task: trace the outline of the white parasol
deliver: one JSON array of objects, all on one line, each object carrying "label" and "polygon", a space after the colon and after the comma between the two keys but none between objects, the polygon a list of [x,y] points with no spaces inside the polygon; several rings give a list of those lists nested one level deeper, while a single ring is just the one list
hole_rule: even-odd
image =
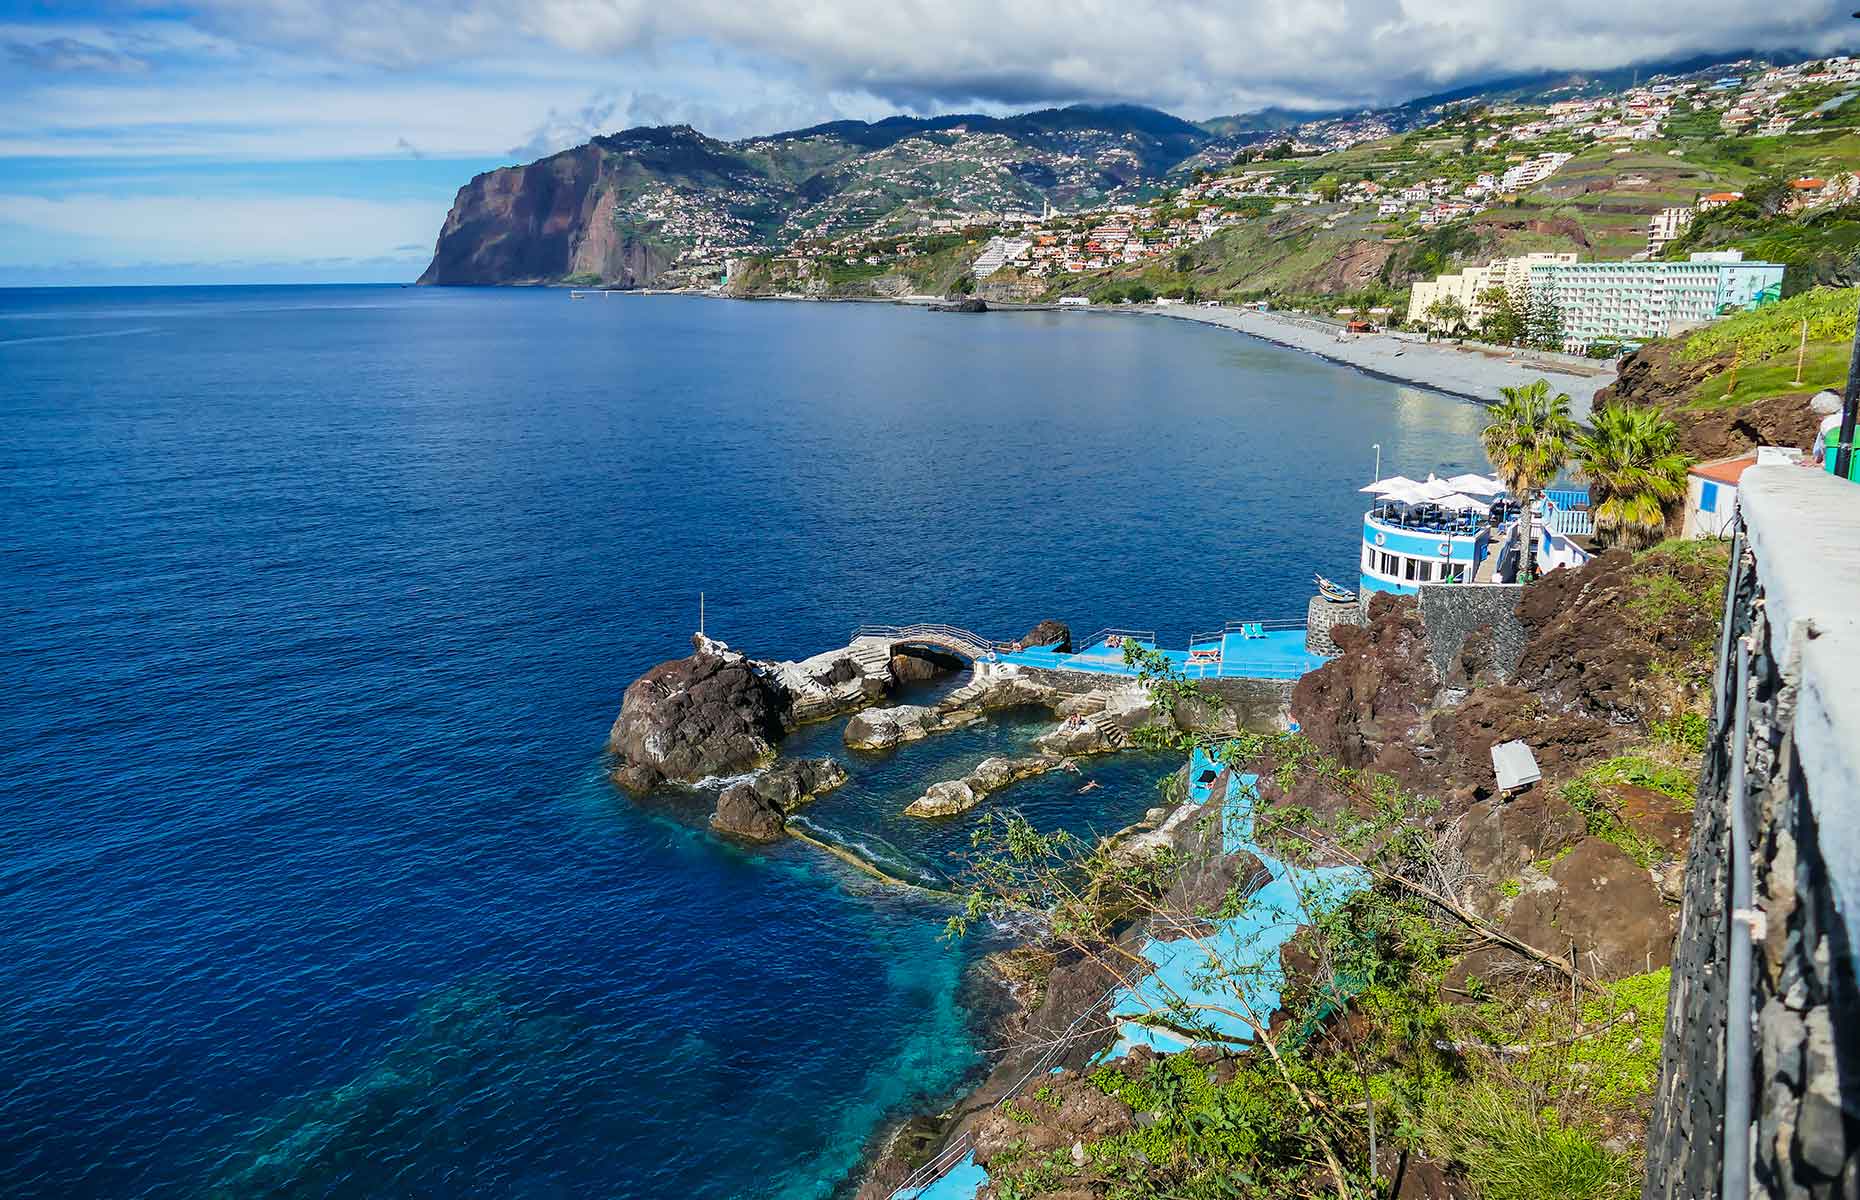
[{"label": "white parasol", "polygon": [[1359,489],[1360,492],[1382,495],[1393,491],[1416,488],[1420,486],[1417,482],[1405,476],[1395,475],[1372,483]]}]

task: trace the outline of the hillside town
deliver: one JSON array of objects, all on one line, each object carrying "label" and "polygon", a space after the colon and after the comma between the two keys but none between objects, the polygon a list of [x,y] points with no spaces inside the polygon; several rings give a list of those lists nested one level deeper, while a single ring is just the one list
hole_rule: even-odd
[{"label": "hillside town", "polygon": [[[879,296],[978,291],[996,299],[1051,302],[1252,301],[1232,290],[1143,284],[1152,274],[1182,275],[1192,257],[1224,235],[1295,213],[1310,213],[1297,227],[1388,240],[1449,230],[1490,211],[1516,213],[1607,188],[1680,200],[1681,138],[1801,135],[1850,117],[1860,90],[1860,60],[1838,56],[1777,67],[1745,59],[1681,77],[1656,76],[1620,91],[1521,101],[1443,103],[1403,119],[1389,113],[1325,119],[1260,135],[1217,167],[1204,150],[1177,184],[1109,202],[1062,207],[1012,185],[1011,140],[960,128],[906,140],[856,161],[875,175],[783,232],[797,233],[777,247],[751,240],[746,222],[697,219],[680,226],[662,203],[651,211],[669,229],[693,230],[679,263],[694,284],[726,287],[757,262],[773,272],[775,291],[817,296],[863,286]],[[1630,244],[1470,256],[1373,303],[1336,303],[1323,315],[1606,356],[1779,297],[1786,264],[1727,249],[1692,249],[1684,240],[1700,215],[1744,201],[1744,190],[1695,187],[1688,201],[1650,206]],[[1860,201],[1860,175],[1848,170],[1789,177],[1781,212],[1805,217]],[[884,215],[868,222],[847,219],[861,201]],[[932,196],[905,194],[932,178],[948,182]],[[1073,154],[1073,167],[1089,169],[1090,155]],[[1647,162],[1675,161],[1666,174]]]}]

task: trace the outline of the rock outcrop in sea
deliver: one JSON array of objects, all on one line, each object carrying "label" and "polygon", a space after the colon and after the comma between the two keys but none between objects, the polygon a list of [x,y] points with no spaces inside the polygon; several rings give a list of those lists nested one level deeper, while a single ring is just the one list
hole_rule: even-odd
[{"label": "rock outcrop in sea", "polygon": [[705,778],[738,773],[770,760],[789,723],[793,700],[767,673],[741,654],[700,634],[694,637],[695,654],[655,666],[626,690],[619,715],[609,734],[609,747],[622,761],[613,773],[616,781],[631,791],[642,792],[669,781],[694,783]]},{"label": "rock outcrop in sea", "polygon": [[848,777],[844,768],[831,758],[784,760],[750,780],[734,783],[721,792],[709,823],[715,831],[749,841],[772,841],[784,834],[786,816],[817,796],[844,785]]},{"label": "rock outcrop in sea", "polygon": [[922,795],[904,810],[906,815],[925,818],[949,816],[969,811],[990,794],[1021,780],[1071,766],[1071,759],[1043,753],[1019,758],[992,757],[981,762],[964,778],[932,783]]},{"label": "rock outcrop in sea", "polygon": [[1048,619],[1039,622],[1016,641],[1015,645],[1021,648],[1049,648],[1063,654],[1072,652],[1072,637],[1069,625],[1060,621]]}]

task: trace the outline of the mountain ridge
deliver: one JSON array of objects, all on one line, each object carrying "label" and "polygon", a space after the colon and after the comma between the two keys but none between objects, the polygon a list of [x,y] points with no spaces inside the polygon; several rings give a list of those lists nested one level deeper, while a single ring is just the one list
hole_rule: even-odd
[{"label": "mountain ridge", "polygon": [[730,260],[818,250],[852,232],[869,242],[955,231],[969,215],[1104,207],[1145,200],[1184,182],[1196,170],[1225,168],[1237,153],[1264,142],[1297,141],[1305,154],[1433,126],[1471,104],[1566,98],[1618,89],[1634,76],[1725,67],[1764,56],[1748,53],[1741,59],[1707,56],[1600,72],[1541,72],[1497,79],[1378,108],[1301,111],[1275,107],[1195,123],[1153,107],[1126,103],[1073,104],[1002,116],[962,113],[837,121],[733,140],[716,139],[688,125],[638,126],[592,137],[580,147],[476,176],[458,191],[421,284],[573,284],[630,287],[653,285],[673,266],[725,270]]}]

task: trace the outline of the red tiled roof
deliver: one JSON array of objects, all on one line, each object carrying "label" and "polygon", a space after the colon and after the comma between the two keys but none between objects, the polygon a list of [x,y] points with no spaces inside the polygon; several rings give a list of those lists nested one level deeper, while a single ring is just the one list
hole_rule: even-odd
[{"label": "red tiled roof", "polygon": [[1718,201],[1735,201],[1742,198],[1742,194],[1733,192],[1721,192],[1709,194],[1703,198],[1707,200]]},{"label": "red tiled roof", "polygon": [[1689,473],[1713,481],[1735,486],[1745,470],[1755,465],[1757,456],[1752,454],[1737,458],[1701,464],[1691,468]]}]

